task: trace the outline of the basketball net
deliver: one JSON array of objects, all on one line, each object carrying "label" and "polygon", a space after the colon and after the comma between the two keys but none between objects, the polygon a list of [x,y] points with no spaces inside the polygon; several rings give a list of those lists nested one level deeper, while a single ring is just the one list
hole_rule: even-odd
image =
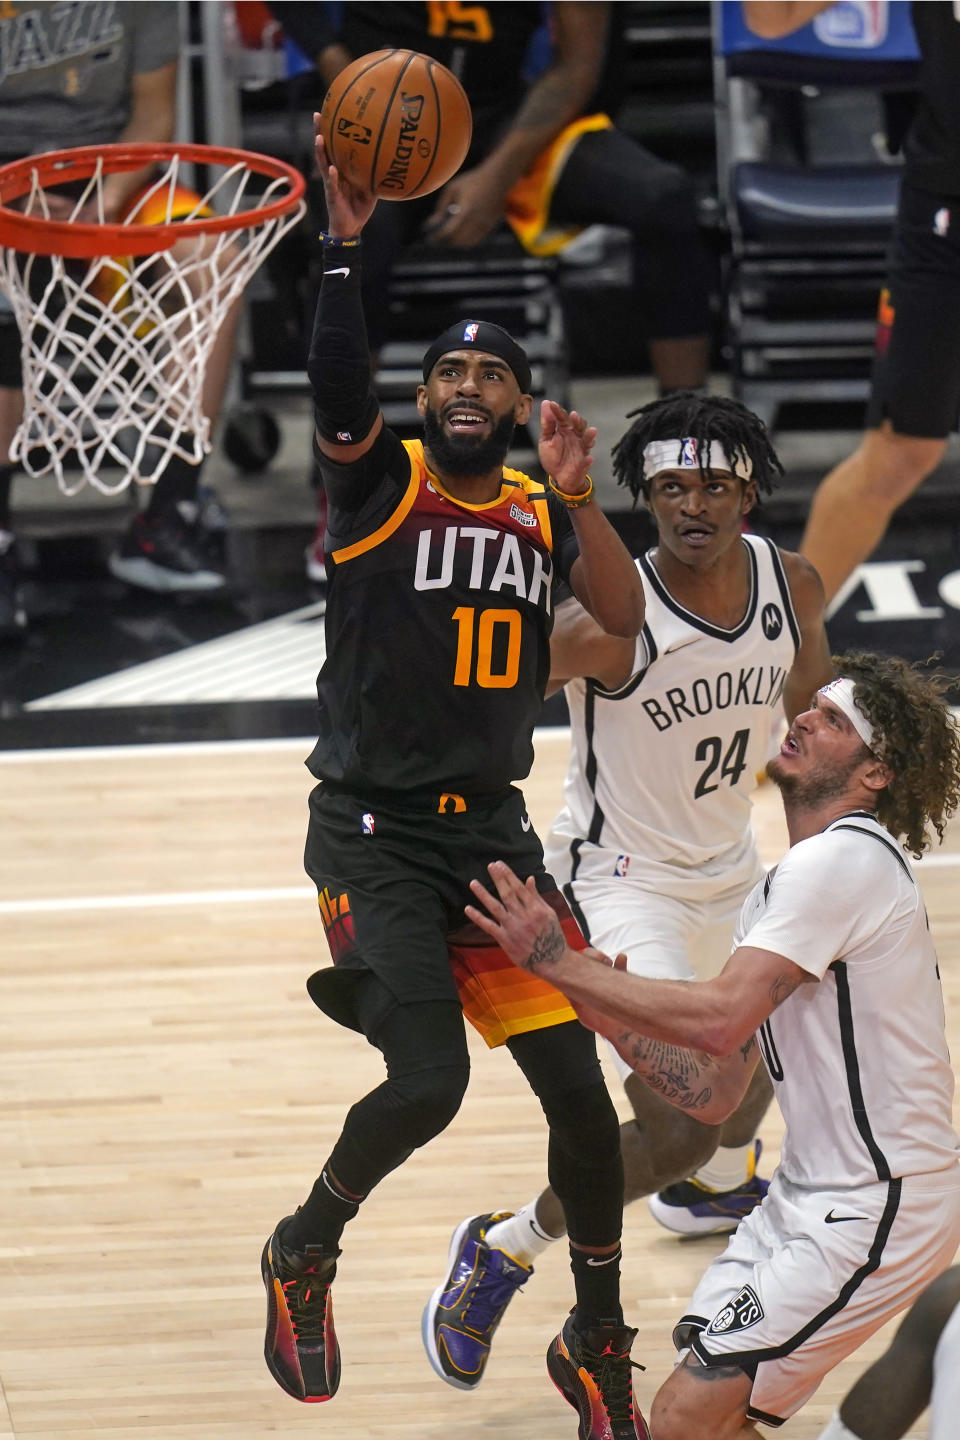
[{"label": "basketball net", "polygon": [[[226,315],[266,256],[303,214],[303,179],[290,167],[265,157],[201,146],[130,146],[60,152],[0,169],[0,283],[13,309],[21,336],[24,416],[10,455],[33,478],[55,473],[61,492],[72,496],[88,483],[105,494],[116,494],[131,483],[154,484],[174,455],[198,465],[210,449],[210,425],[201,405],[207,362]],[[119,224],[104,222],[103,182],[115,170],[139,168],[154,159],[160,172],[137,196]],[[85,182],[69,213],[51,205],[48,190],[67,181]],[[202,194],[184,184],[185,165],[204,164],[212,182]]]}]

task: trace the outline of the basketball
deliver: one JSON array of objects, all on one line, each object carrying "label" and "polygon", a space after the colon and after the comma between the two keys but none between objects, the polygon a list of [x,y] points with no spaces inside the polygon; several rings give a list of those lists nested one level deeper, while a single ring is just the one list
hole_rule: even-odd
[{"label": "basketball", "polygon": [[468,98],[459,81],[443,64],[421,53],[400,49],[385,49],[357,58],[336,77],[326,94],[320,115],[320,130],[328,158],[347,181],[385,200],[404,200],[426,195],[440,188],[458,171],[466,156],[472,135],[472,117]]}]

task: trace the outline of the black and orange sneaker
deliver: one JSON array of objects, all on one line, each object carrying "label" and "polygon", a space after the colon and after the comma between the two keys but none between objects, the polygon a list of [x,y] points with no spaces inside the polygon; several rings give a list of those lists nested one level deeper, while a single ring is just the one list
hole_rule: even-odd
[{"label": "black and orange sneaker", "polygon": [[547,1367],[551,1380],[580,1416],[578,1440],[650,1440],[650,1433],[634,1399],[631,1370],[640,1367],[630,1360],[630,1348],[638,1331],[621,1324],[599,1324],[581,1332],[574,1328],[574,1312],[570,1313],[559,1334],[550,1345],[547,1354]]},{"label": "black and orange sneaker", "polygon": [[286,1247],[282,1241],[283,1220],[265,1245],[262,1257],[262,1275],[267,1293],[267,1320],[264,1352],[267,1366],[280,1386],[296,1400],[310,1403],[327,1401],[336,1393],[340,1378],[340,1354],[334,1327],[330,1287],[335,1275],[338,1250],[332,1252],[313,1245],[300,1252]]}]

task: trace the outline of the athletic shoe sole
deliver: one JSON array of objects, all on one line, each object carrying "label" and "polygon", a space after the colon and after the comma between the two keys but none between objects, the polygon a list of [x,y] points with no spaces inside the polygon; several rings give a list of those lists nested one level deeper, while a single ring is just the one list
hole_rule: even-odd
[{"label": "athletic shoe sole", "polygon": [[680,1236],[690,1238],[714,1234],[732,1233],[755,1206],[740,1215],[725,1215],[699,1216],[693,1215],[687,1206],[666,1204],[658,1195],[650,1195],[648,1199],[648,1208],[654,1219],[665,1229]]},{"label": "athletic shoe sole", "polygon": [[226,588],[226,577],[214,571],[180,572],[161,567],[145,557],[127,557],[114,554],[109,557],[108,567],[112,575],[130,585],[156,593],[211,593]]}]

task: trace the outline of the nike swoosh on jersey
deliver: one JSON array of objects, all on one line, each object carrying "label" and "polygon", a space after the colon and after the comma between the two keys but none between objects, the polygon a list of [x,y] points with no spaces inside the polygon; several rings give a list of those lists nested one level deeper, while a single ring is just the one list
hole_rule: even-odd
[{"label": "nike swoosh on jersey", "polygon": [[866,1219],[867,1217],[856,1215],[836,1215],[832,1209],[825,1217],[825,1223],[831,1224]]},{"label": "nike swoosh on jersey", "polygon": [[521,817],[521,826],[524,832],[528,832],[531,828],[532,822],[528,816],[525,815]]},{"label": "nike swoosh on jersey", "polygon": [[325,276],[341,275],[345,277],[350,275],[350,267],[343,267],[341,268],[331,269],[324,272]]}]

